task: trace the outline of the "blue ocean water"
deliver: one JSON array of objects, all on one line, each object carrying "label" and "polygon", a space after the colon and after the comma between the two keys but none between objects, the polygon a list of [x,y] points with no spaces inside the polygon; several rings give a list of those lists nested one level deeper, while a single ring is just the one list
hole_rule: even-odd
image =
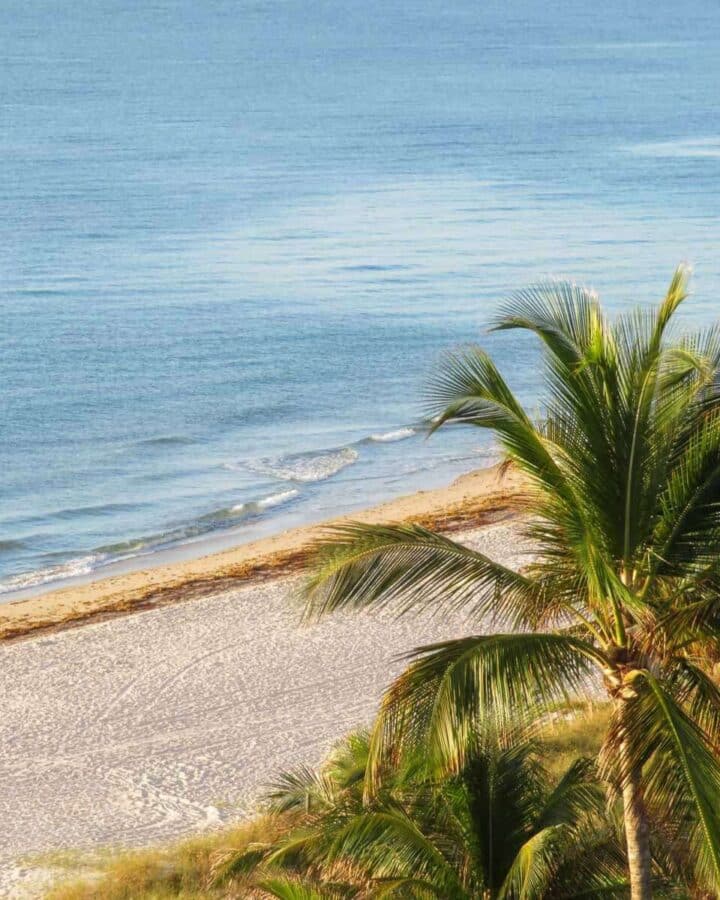
[{"label": "blue ocean water", "polygon": [[696,296],[685,318],[707,323],[719,314],[720,152],[717,88],[720,78],[720,13],[713,2],[542,2],[283,0],[97,0],[72,4],[48,0],[5,0],[0,11],[0,274],[0,473],[0,589],[5,599],[119,562],[147,565],[160,551],[199,552],[443,482],[493,457],[482,434],[455,429],[425,441],[421,396],[425,380],[442,348],[469,340],[483,340],[529,404],[538,396],[537,361],[530,343],[484,332],[497,305],[512,289],[545,275],[568,276],[595,286],[614,310],[658,298],[679,259],[694,263]]}]

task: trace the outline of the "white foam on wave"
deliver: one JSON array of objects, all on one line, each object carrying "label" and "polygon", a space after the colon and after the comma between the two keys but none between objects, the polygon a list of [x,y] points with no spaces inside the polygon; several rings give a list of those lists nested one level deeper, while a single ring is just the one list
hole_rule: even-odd
[{"label": "white foam on wave", "polygon": [[0,595],[35,587],[88,574],[107,565],[149,555],[160,550],[205,536],[218,529],[239,524],[242,520],[291,501],[301,493],[294,488],[206,514],[189,524],[160,534],[107,546],[91,554],[72,559],[65,563],[11,576],[0,583]]},{"label": "white foam on wave", "polygon": [[93,571],[101,557],[97,553],[70,560],[66,563],[9,577],[0,583],[0,594],[3,594],[39,586],[52,582],[87,574]]},{"label": "white foam on wave", "polygon": [[633,154],[658,158],[720,158],[720,137],[710,137],[706,138],[693,138],[635,144],[625,148]]},{"label": "white foam on wave", "polygon": [[245,501],[232,506],[214,510],[198,517],[194,522],[182,529],[167,533],[164,537],[166,542],[170,540],[201,536],[218,528],[231,527],[247,518],[256,516],[266,510],[286,503],[298,496],[300,491],[294,488],[257,499]]},{"label": "white foam on wave", "polygon": [[416,434],[416,430],[413,428],[408,426],[382,433],[370,434],[370,440],[374,442],[387,443],[401,441],[411,437]]},{"label": "white foam on wave", "polygon": [[359,454],[354,448],[348,447],[342,449],[313,453],[292,455],[276,458],[267,458],[245,463],[244,467],[256,473],[282,480],[308,483],[326,480],[357,461]]},{"label": "white foam on wave", "polygon": [[300,493],[298,489],[290,489],[261,499],[257,501],[253,501],[238,504],[231,508],[233,512],[240,513],[245,511],[260,510],[271,508],[284,504],[297,497]]},{"label": "white foam on wave", "polygon": [[278,493],[270,496],[258,502],[258,506],[263,509],[270,508],[286,503],[300,494],[299,489],[290,489],[290,490]]}]

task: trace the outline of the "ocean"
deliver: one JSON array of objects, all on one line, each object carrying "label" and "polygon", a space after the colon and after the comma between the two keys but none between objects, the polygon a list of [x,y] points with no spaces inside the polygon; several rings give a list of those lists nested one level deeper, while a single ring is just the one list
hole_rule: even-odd
[{"label": "ocean", "polygon": [[695,296],[683,315],[689,324],[709,323],[720,313],[720,123],[716,104],[720,70],[720,12],[714,2],[502,2],[247,0],[97,0],[72,4],[46,0],[5,0],[0,11],[1,113],[0,248],[0,600],[10,600],[66,581],[215,549],[441,483],[497,458],[483,432],[453,428],[427,439],[423,389],[442,349],[473,340],[487,347],[531,409],[541,400],[537,350],[526,338],[486,330],[499,304],[514,289],[545,276],[569,277],[595,287],[613,311],[659,299],[678,261],[693,263]]}]

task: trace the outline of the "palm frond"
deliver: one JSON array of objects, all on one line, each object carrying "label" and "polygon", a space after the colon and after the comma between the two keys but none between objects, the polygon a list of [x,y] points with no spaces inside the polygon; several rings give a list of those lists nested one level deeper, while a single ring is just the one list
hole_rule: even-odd
[{"label": "palm frond", "polygon": [[321,772],[308,766],[301,766],[294,770],[280,773],[270,785],[265,793],[265,797],[271,809],[279,814],[291,811],[300,811],[307,812],[331,804],[334,798],[334,784]]},{"label": "palm frond", "polygon": [[570,368],[582,364],[589,350],[594,346],[601,314],[597,295],[592,291],[569,281],[547,280],[514,292],[504,304],[494,325],[495,330],[523,329],[532,331],[542,339],[550,353]]},{"label": "palm frond", "polygon": [[676,700],[705,734],[710,742],[716,746],[720,745],[720,688],[710,675],[689,659],[681,658],[673,660],[672,670],[668,677],[668,681]]},{"label": "palm frond", "polygon": [[571,826],[594,815],[599,821],[603,817],[605,801],[604,793],[598,781],[595,760],[580,757],[572,762],[546,799],[537,819],[536,826],[540,829],[557,825]]},{"label": "palm frond", "polygon": [[665,296],[658,310],[656,335],[655,340],[659,343],[670,321],[682,302],[687,299],[689,282],[692,271],[688,263],[682,263],[676,267]]},{"label": "palm frond", "polygon": [[623,847],[616,832],[606,824],[592,823],[573,834],[564,847],[565,852],[558,857],[553,879],[551,896],[556,900],[619,900],[630,897],[630,884],[627,872],[627,861]]},{"label": "palm frond", "polygon": [[[375,900],[382,900],[389,897],[408,898],[415,900],[423,900],[423,898],[440,898],[444,900],[445,895],[435,886],[417,878],[409,877],[402,878],[374,879],[373,886],[368,892],[368,896]],[[463,900],[459,896],[456,900]]]},{"label": "palm frond", "polygon": [[498,900],[541,900],[548,895],[548,889],[553,880],[558,852],[558,845],[562,838],[563,826],[558,825],[547,827],[532,835],[522,846],[516,856],[498,893]]},{"label": "palm frond", "polygon": [[342,900],[356,896],[359,892],[357,888],[351,885],[337,885],[329,886],[318,884],[290,877],[278,876],[264,879],[259,883],[259,887],[270,897],[278,898],[278,900]]},{"label": "palm frond", "polygon": [[270,843],[256,843],[238,851],[231,851],[218,860],[213,867],[212,876],[212,885],[216,887],[224,885],[235,879],[244,877],[255,871],[273,851],[274,845]]},{"label": "palm frond", "polygon": [[370,737],[368,730],[362,729],[352,733],[336,745],[331,752],[323,768],[323,775],[333,783],[335,793],[352,790],[361,785],[366,773],[369,753]]},{"label": "palm frond", "polygon": [[386,693],[373,735],[370,766],[370,785],[378,784],[385,759],[397,756],[398,748],[425,746],[435,764],[445,769],[457,768],[466,757],[473,728],[480,716],[500,722],[500,727],[507,727],[524,715],[534,715],[558,702],[583,693],[587,687],[592,665],[602,661],[602,657],[592,645],[574,637],[555,634],[520,633],[471,636],[418,649],[412,654],[413,661]]},{"label": "palm frond", "polygon": [[465,609],[477,622],[488,616],[521,620],[523,604],[535,602],[540,589],[531,580],[475,551],[416,525],[379,526],[351,523],[338,526],[314,547],[315,568],[305,590],[307,616],[318,616],[343,608],[357,609],[370,606],[381,608],[393,602],[397,614],[429,607],[436,613]]},{"label": "palm frond", "polygon": [[447,354],[442,361],[434,378],[427,389],[427,409],[434,421],[432,431],[436,430],[447,422],[465,423],[493,430],[506,453],[533,482],[552,490],[570,505],[575,500],[556,460],[556,451],[526,414],[488,355],[478,347],[471,346]]},{"label": "palm frond", "polygon": [[350,860],[369,872],[374,880],[409,878],[442,888],[447,896],[463,897],[463,890],[456,871],[441,851],[401,806],[392,804],[376,810],[367,810],[348,821],[339,831],[328,857],[329,861]]}]

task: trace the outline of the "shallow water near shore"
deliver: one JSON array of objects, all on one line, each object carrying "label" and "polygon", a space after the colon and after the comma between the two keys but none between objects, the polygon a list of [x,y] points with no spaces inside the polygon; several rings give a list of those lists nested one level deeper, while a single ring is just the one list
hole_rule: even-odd
[{"label": "shallow water near shore", "polygon": [[138,558],[149,562],[174,547],[201,550],[220,533],[239,541],[445,482],[494,458],[482,433],[451,429],[426,441],[422,387],[441,349],[466,340],[482,340],[532,409],[538,401],[537,355],[526,340],[484,332],[501,299],[516,287],[546,275],[568,276],[595,286],[614,311],[657,298],[681,258],[694,263],[696,297],[684,316],[694,325],[717,317],[720,174],[720,124],[713,112],[720,65],[720,22],[710,4],[605,3],[600,11],[575,4],[380,3],[218,2],[209,5],[163,0],[143,8],[101,0],[87,8],[11,0],[3,6],[2,180],[0,213],[2,426],[0,430],[0,599]]}]

